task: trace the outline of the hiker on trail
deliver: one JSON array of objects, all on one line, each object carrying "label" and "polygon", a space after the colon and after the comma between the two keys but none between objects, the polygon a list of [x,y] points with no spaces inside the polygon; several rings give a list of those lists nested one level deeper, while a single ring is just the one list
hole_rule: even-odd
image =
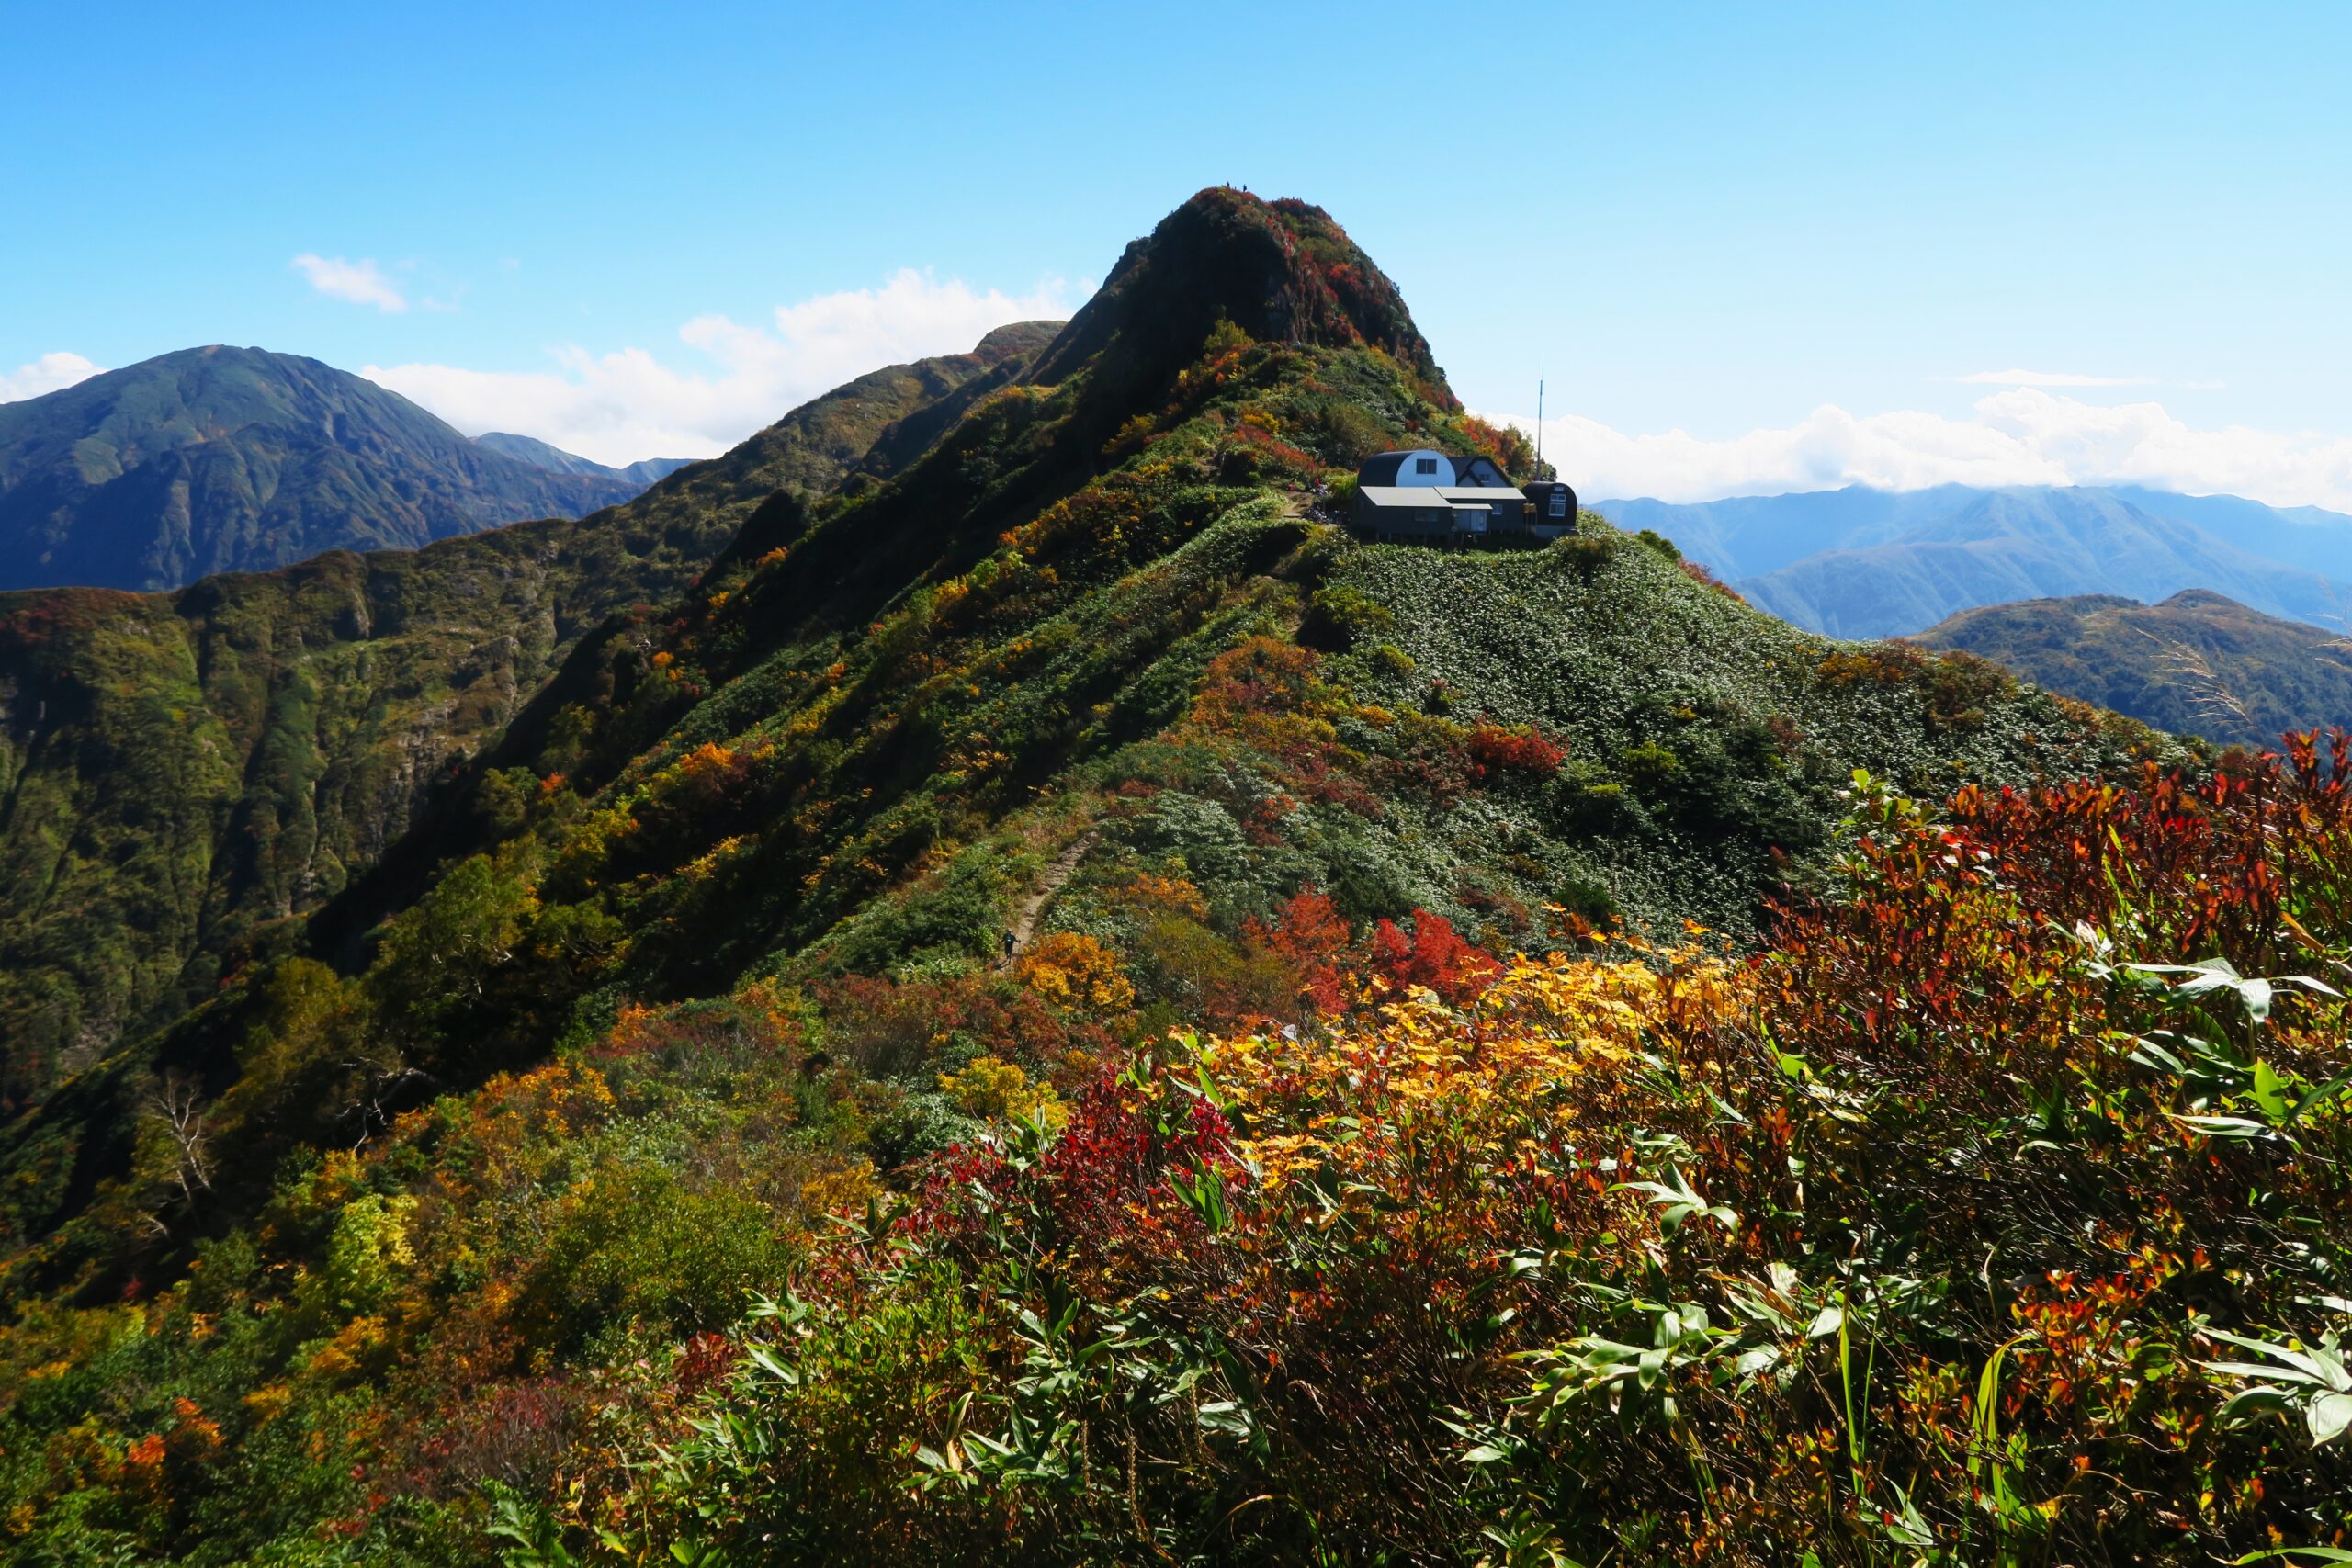
[{"label": "hiker on trail", "polygon": [[1010,964],[1015,956],[1016,940],[1014,932],[1007,928],[1002,933],[1002,947],[1004,963]]}]

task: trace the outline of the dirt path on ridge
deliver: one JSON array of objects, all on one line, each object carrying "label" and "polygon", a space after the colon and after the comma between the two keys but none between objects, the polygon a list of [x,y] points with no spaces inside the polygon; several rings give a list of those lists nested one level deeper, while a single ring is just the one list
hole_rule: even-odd
[{"label": "dirt path on ridge", "polygon": [[1036,921],[1052,897],[1065,885],[1078,865],[1099,839],[1099,833],[1091,830],[1071,842],[1046,868],[1036,890],[1022,904],[1011,930],[1012,939],[1012,953],[999,962],[998,968],[1005,967],[1029,946]]}]

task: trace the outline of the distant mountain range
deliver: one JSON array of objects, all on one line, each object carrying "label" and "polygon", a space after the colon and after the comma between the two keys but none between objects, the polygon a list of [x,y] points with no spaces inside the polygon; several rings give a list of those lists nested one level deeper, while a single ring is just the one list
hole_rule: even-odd
[{"label": "distant mountain range", "polygon": [[1838,637],[1867,638],[1917,633],[1963,610],[2018,601],[2101,594],[2154,603],[2192,588],[2211,591],[2267,615],[2330,626],[2352,621],[2352,517],[2314,508],[2278,509],[2232,496],[2189,497],[2131,487],[1946,487],[1896,493],[1864,488],[1680,505],[1640,499],[1595,503],[1621,527],[1654,529],[1725,579],[1751,602],[1800,626]]},{"label": "distant mountain range", "polygon": [[636,496],[674,459],[612,470],[519,436],[475,442],[399,394],[312,359],[217,344],[164,355],[38,398],[0,405],[0,589],[62,585],[168,590],[217,571],[274,569],[334,548],[408,547],[509,522],[545,517],[575,518]]},{"label": "distant mountain range", "polygon": [[493,431],[474,438],[477,445],[515,458],[549,472],[603,478],[648,486],[698,459],[685,458],[650,458],[618,468],[600,464],[527,435]]},{"label": "distant mountain range", "polygon": [[2352,648],[2340,634],[2261,614],[2215,592],[2191,589],[2151,605],[2106,595],[2027,601],[1963,611],[1912,639],[1937,649],[1966,651],[1997,661],[2039,685],[2116,710],[2164,729],[2256,747],[2276,745],[2284,731],[2352,725]]}]

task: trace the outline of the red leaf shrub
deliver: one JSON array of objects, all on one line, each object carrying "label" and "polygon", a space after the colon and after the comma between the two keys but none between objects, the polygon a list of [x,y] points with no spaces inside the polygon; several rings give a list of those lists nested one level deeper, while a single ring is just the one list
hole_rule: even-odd
[{"label": "red leaf shrub", "polygon": [[1411,914],[1412,928],[1409,933],[1385,919],[1376,923],[1372,938],[1374,968],[1380,976],[1401,989],[1424,986],[1455,1007],[1476,998],[1501,971],[1501,964],[1490,954],[1464,941],[1445,918],[1418,908]]}]

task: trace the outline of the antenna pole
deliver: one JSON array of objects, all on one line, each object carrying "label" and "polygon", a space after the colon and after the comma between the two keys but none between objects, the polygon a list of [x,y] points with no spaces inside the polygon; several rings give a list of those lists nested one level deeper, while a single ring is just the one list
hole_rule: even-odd
[{"label": "antenna pole", "polygon": [[1540,478],[1542,470],[1542,447],[1544,426],[1544,378],[1539,371],[1539,389],[1536,447],[1537,470]]}]

